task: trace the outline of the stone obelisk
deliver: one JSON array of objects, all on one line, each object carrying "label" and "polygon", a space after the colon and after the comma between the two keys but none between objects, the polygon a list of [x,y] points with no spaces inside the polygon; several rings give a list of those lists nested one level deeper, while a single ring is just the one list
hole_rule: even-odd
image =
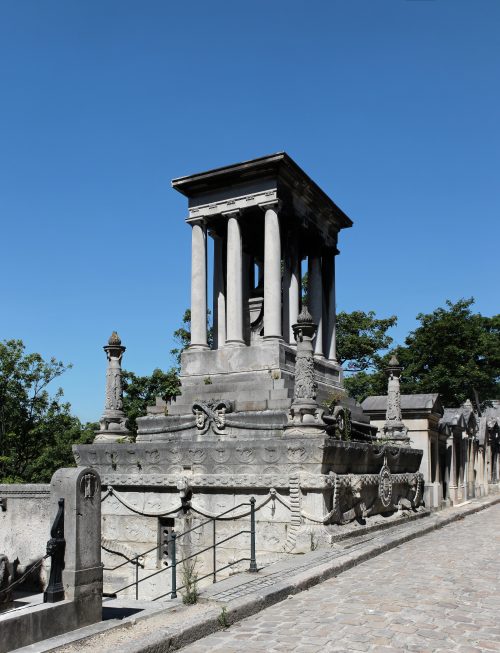
[{"label": "stone obelisk", "polygon": [[123,410],[123,392],[121,375],[122,375],[121,363],[126,347],[121,344],[121,339],[114,330],[106,346],[104,346],[108,362],[106,377],[106,384],[105,407],[104,412],[100,420],[100,427],[93,442],[103,442],[132,441],[132,434],[127,428],[127,419]]}]

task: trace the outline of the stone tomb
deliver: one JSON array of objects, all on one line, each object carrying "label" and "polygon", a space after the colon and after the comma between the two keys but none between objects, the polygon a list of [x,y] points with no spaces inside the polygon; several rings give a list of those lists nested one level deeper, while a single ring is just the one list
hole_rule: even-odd
[{"label": "stone tomb", "polygon": [[[78,464],[97,468],[103,483],[103,536],[106,568],[161,543],[164,532],[175,527],[177,532],[256,497],[258,563],[328,542],[348,523],[364,524],[369,516],[393,513],[403,507],[417,509],[422,497],[419,469],[422,452],[405,445],[406,440],[387,437],[378,442],[367,418],[343,390],[342,372],[336,358],[335,303],[335,260],[339,231],[352,225],[351,220],[287,155],[283,153],[174,180],[173,187],[188,198],[188,222],[192,230],[191,345],[182,355],[181,395],[170,402],[158,400],[147,416],[139,419],[136,443],[127,443],[129,434],[116,411],[121,408],[119,366],[109,360],[109,346],[121,346],[115,334],[106,349],[109,365],[106,410],[94,444],[74,447]],[[207,248],[209,235],[214,244],[213,295],[214,339],[209,347],[207,328]],[[225,544],[219,555],[220,564],[227,564],[248,550],[248,535]],[[217,526],[221,535],[244,529],[249,510],[242,505],[232,516],[241,519],[221,521]],[[125,566],[104,576],[109,588],[127,584],[133,578],[134,568]],[[210,524],[189,537],[188,549],[210,545],[212,532]],[[165,573],[141,588],[141,596],[160,594],[168,582]],[[308,300],[311,315],[301,301],[301,268],[306,259],[309,277]],[[144,558],[142,576],[164,564],[156,551]]]}]

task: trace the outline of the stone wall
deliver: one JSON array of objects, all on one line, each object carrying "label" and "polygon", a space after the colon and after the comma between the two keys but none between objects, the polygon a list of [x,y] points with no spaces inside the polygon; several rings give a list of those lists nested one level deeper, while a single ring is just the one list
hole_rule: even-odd
[{"label": "stone wall", "polygon": [[4,554],[12,561],[19,557],[20,566],[25,566],[30,562],[38,559],[46,553],[46,543],[50,536],[50,484],[9,484],[0,486],[0,497],[3,501],[0,511],[0,553]]}]

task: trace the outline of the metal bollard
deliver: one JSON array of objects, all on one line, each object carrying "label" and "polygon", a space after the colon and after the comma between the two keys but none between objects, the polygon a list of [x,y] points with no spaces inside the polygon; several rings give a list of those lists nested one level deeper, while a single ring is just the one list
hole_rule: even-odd
[{"label": "metal bollard", "polygon": [[258,570],[256,562],[255,537],[255,506],[256,500],[253,496],[250,499],[250,534],[251,538],[250,547],[250,561],[249,572],[257,572]]},{"label": "metal bollard", "polygon": [[216,530],[216,521],[214,518],[213,523],[213,583],[216,583]]},{"label": "metal bollard", "polygon": [[176,533],[172,529],[171,536],[171,542],[172,570],[171,593],[171,599],[177,598],[176,583]]},{"label": "metal bollard", "polygon": [[139,577],[139,571],[138,573],[139,567],[139,556],[136,556],[135,561],[135,597],[137,601],[138,599]]}]

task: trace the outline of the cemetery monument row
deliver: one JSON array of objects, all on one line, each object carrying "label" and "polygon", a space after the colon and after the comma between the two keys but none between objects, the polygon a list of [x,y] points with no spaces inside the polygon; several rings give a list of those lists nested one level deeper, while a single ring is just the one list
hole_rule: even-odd
[{"label": "cemetery monument row", "polygon": [[[323,544],[348,523],[407,508],[418,509],[422,499],[421,450],[411,449],[402,424],[399,394],[399,368],[396,360],[389,371],[391,398],[387,427],[378,436],[359,406],[346,396],[336,352],[335,263],[339,231],[352,226],[352,221],[285,152],[173,180],[173,188],[187,197],[192,243],[191,274],[191,346],[181,354],[181,396],[165,401],[159,398],[146,416],[138,419],[138,436],[132,444],[121,405],[121,358],[125,349],[115,332],[105,348],[108,359],[105,412],[93,445],[74,446],[77,463],[95,468],[101,476],[103,489],[103,535],[109,557],[124,550],[137,554],[158,540],[158,530],[168,514],[171,524],[187,514],[193,519],[211,516],[256,496],[258,554],[269,559],[284,552],[300,552],[313,533]],[[207,327],[207,282],[213,283],[213,342],[209,347]],[[308,305],[301,305],[302,262],[308,260]],[[213,279],[207,279],[208,243],[213,245]],[[155,559],[145,563],[152,568],[159,562]],[[227,560],[233,553],[228,544]]]}]

